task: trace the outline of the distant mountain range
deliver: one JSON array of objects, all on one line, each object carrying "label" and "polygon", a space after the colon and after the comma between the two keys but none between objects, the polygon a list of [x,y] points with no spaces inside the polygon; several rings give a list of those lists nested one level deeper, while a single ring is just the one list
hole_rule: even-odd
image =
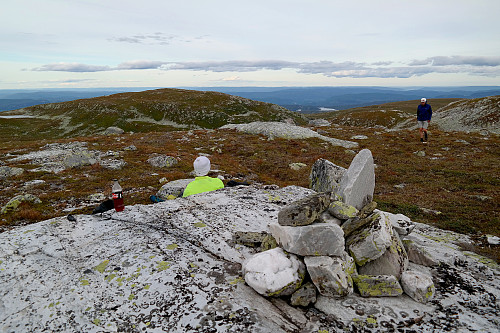
[{"label": "distant mountain range", "polygon": [[[321,108],[342,110],[351,108],[399,101],[418,100],[423,96],[429,99],[446,98],[476,98],[500,95],[500,86],[472,86],[470,87],[415,87],[411,88],[383,87],[182,87],[191,90],[220,92],[269,103],[277,104],[290,110],[306,113],[321,112]],[[0,111],[12,110],[35,105],[69,101],[102,96],[125,92],[138,92],[157,88],[136,87],[136,88],[69,89],[12,90],[0,90]]]}]

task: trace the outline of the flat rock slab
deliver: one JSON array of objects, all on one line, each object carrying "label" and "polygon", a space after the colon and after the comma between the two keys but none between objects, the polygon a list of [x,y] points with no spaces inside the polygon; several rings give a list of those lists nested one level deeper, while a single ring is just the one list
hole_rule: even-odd
[{"label": "flat rock slab", "polygon": [[310,129],[285,123],[281,122],[251,122],[253,123],[237,124],[229,124],[221,127],[221,129],[235,129],[242,132],[253,134],[260,134],[268,136],[270,138],[278,137],[288,139],[298,139],[317,138],[326,141],[335,146],[340,146],[346,148],[356,148],[359,143],[324,136]]},{"label": "flat rock slab", "polygon": [[252,249],[232,243],[232,230],[265,231],[270,220],[276,220],[280,206],[312,192],[306,189],[297,187],[270,190],[245,187],[212,192],[207,195],[167,201],[152,205],[127,206],[124,212],[111,214],[104,217],[77,215],[75,223],[63,218],[56,218],[0,234],[0,331],[102,332],[107,331],[195,332],[206,331],[249,331],[250,327],[266,332],[293,331],[299,329],[292,323],[285,319],[277,309],[245,284],[241,274],[241,261],[253,254]]},{"label": "flat rock slab", "polygon": [[282,188],[248,186],[220,190],[200,195],[148,205],[127,206],[122,213],[105,214],[102,219],[96,216],[76,215],[76,223],[63,218],[57,218],[18,228],[0,234],[0,332],[234,332],[281,332],[358,331],[368,332],[395,331],[400,327],[419,332],[457,331],[464,332],[495,332],[498,327],[498,301],[500,297],[500,272],[497,264],[470,252],[462,252],[456,242],[469,242],[468,237],[417,223],[409,238],[442,264],[431,271],[437,292],[431,302],[421,304],[404,295],[390,298],[363,298],[355,294],[339,299],[320,296],[314,305],[320,312],[299,308],[282,310],[283,302],[270,302],[244,283],[240,263],[255,253],[253,249],[234,243],[233,236],[236,231],[265,232],[270,223],[277,223],[278,210],[291,202],[311,194],[311,190],[294,186]]}]

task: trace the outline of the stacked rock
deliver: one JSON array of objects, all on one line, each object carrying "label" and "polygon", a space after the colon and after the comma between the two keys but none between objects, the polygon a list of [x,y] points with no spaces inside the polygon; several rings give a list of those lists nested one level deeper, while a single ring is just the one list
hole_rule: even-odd
[{"label": "stacked rock", "polygon": [[[275,239],[279,247],[256,255],[244,262],[243,267],[246,282],[258,292],[266,296],[280,296],[291,295],[291,305],[306,306],[316,301],[316,291],[327,297],[345,297],[357,291],[362,297],[399,296],[404,292],[418,302],[427,302],[434,296],[435,288],[431,277],[417,271],[408,271],[409,258],[401,237],[407,236],[413,229],[414,225],[409,218],[401,214],[393,214],[376,209],[376,203],[372,201],[375,184],[374,164],[371,152],[365,148],[355,158],[347,170],[336,166],[327,160],[317,160],[311,172],[311,187],[319,192],[295,202],[281,209],[278,215],[278,222],[269,226],[270,233]],[[421,262],[422,251],[412,251]],[[292,275],[288,272],[293,266],[298,268]],[[407,244],[407,248],[411,248],[412,244]]]}]

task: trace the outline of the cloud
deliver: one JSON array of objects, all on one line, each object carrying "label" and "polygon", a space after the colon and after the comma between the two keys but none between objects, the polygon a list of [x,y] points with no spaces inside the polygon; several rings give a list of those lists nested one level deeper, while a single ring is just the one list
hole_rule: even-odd
[{"label": "cloud", "polygon": [[500,66],[500,56],[493,56],[489,57],[483,56],[435,56],[437,57],[432,57],[422,60],[414,60],[408,65],[413,66],[429,65],[436,66],[444,66],[459,65],[482,66]]},{"label": "cloud", "polygon": [[91,65],[75,63],[55,63],[51,64],[47,64],[37,68],[31,69],[34,71],[51,71],[72,72],[93,72],[108,71],[112,69],[108,66],[103,66]]},{"label": "cloud", "polygon": [[205,39],[208,35],[204,35],[191,38],[185,38],[178,35],[171,34],[167,34],[160,32],[156,32],[151,34],[139,34],[131,36],[127,36],[115,37],[109,38],[108,41],[115,42],[127,43],[136,44],[151,44],[168,45],[174,42],[190,42],[193,40],[201,40]]},{"label": "cloud", "polygon": [[303,74],[317,74],[329,77],[346,78],[365,78],[369,77],[382,78],[406,78],[434,73],[466,73],[470,75],[496,77],[500,76],[500,57],[467,57],[459,56],[447,57],[437,56],[421,60],[413,60],[407,65],[396,66],[393,62],[388,61],[369,64],[365,63],[348,61],[342,62],[323,61],[311,62],[293,62],[281,60],[243,60],[188,62],[175,62],[142,60],[123,62],[115,67],[90,65],[74,63],[63,63],[47,64],[31,70],[38,71],[91,72],[130,70],[147,70],[156,69],[167,71],[182,70],[212,72],[230,72],[234,73],[243,72],[252,72],[264,70],[276,70],[290,69]]},{"label": "cloud", "polygon": [[239,61],[197,62],[183,62],[171,63],[165,66],[164,69],[169,70],[194,70],[201,71],[224,72],[246,72],[262,70],[280,70],[286,68],[296,68],[299,63],[277,60],[267,60],[253,61],[237,60]]},{"label": "cloud", "polygon": [[107,40],[116,42],[120,42],[138,44],[161,44],[163,45],[170,44],[171,41],[179,36],[166,34],[158,32],[151,34],[141,34],[132,36],[118,37],[114,37]]},{"label": "cloud", "polygon": [[140,60],[136,61],[132,61],[126,62],[120,64],[115,68],[112,69],[114,70],[131,70],[152,69],[157,69],[161,67],[167,63],[160,61],[147,61]]}]

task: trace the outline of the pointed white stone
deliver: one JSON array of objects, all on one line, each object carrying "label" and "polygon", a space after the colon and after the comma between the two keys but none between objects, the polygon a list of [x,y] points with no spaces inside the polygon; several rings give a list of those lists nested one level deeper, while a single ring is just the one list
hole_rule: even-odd
[{"label": "pointed white stone", "polygon": [[337,193],[342,197],[345,203],[360,209],[373,200],[373,196],[375,185],[375,177],[373,157],[371,151],[367,149],[363,149],[355,156],[347,170],[340,181],[339,188]]}]

